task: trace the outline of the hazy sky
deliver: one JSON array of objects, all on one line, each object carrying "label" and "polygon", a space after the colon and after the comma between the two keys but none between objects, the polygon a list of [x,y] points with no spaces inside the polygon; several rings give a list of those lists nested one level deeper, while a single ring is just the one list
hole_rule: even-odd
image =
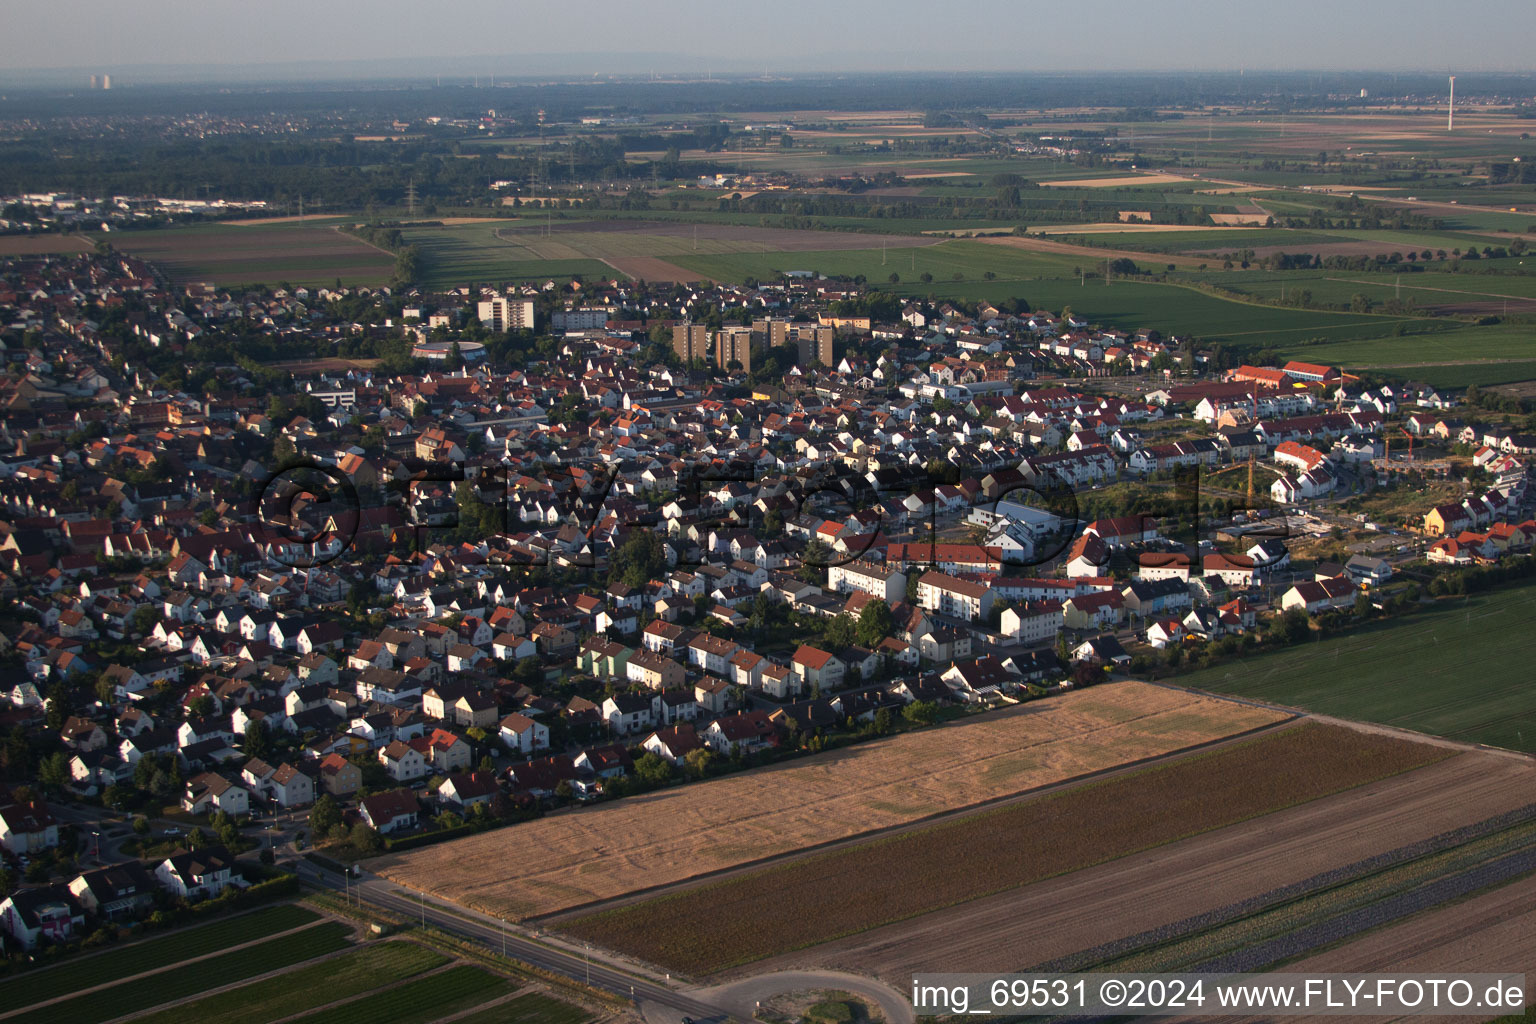
[{"label": "hazy sky", "polygon": [[1278,0],[1262,3],[1227,0],[769,0],[759,3],[503,0],[259,0],[253,3],[228,0],[0,0],[0,67],[10,72],[47,68],[126,68],[138,65],[220,65],[484,57],[487,71],[649,71],[648,58],[684,54],[718,70],[888,69],[1027,70],[1257,69],[1526,70],[1535,68],[1536,0]]}]

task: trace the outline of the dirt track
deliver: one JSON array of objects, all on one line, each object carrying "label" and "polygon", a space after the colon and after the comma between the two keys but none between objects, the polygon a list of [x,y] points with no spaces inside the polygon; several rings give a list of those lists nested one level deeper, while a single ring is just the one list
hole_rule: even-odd
[{"label": "dirt track", "polygon": [[914,972],[1013,971],[1161,926],[1531,803],[1536,794],[1536,764],[1487,753],[1465,753],[1435,765],[1264,817],[1006,893],[750,965],[742,973],[759,973],[803,967],[838,969],[877,976],[895,985],[906,984]]}]

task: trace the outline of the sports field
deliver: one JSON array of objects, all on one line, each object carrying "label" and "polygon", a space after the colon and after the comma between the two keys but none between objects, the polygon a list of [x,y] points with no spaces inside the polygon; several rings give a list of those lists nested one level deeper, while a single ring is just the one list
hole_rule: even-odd
[{"label": "sports field", "polygon": [[1216,739],[1282,720],[1274,711],[1189,695],[1136,682],[1119,682],[777,765],[530,822],[371,861],[369,869],[396,881],[499,916],[522,918],[543,915],[919,819]]},{"label": "sports field", "polygon": [[1464,599],[1444,599],[1432,609],[1403,620],[1365,627],[1347,635],[1244,659],[1179,677],[1179,684],[1274,702],[1341,717],[1382,723],[1463,740],[1536,753],[1536,689],[1530,668],[1536,656],[1536,585],[1535,581]]}]

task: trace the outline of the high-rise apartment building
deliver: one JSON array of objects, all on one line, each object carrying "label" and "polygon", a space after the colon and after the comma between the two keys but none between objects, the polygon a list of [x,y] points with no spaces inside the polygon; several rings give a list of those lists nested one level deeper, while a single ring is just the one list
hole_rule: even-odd
[{"label": "high-rise apartment building", "polygon": [[478,314],[480,322],[496,333],[516,330],[530,330],[534,328],[534,302],[530,299],[517,299],[500,296],[489,300],[479,301],[478,306]]},{"label": "high-rise apartment building", "polygon": [[673,327],[673,345],[675,353],[686,364],[691,364],[694,359],[709,360],[710,334],[707,326],[702,324],[681,324]]}]

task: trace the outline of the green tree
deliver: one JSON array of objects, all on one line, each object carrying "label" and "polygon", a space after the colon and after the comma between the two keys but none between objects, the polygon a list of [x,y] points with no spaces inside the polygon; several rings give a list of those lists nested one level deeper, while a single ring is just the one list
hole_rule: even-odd
[{"label": "green tree", "polygon": [[339,806],[331,794],[327,793],[320,796],[313,805],[308,820],[311,833],[317,839],[328,835],[337,825],[341,824],[342,818]]},{"label": "green tree", "polygon": [[251,721],[245,726],[243,742],[243,752],[247,758],[262,758],[268,754],[271,744],[265,725],[259,721]]},{"label": "green tree", "polygon": [[915,701],[903,709],[903,718],[911,724],[920,725],[930,725],[937,721],[939,709],[937,703],[930,701]]},{"label": "green tree", "polygon": [[891,635],[893,624],[889,607],[885,601],[876,599],[868,602],[859,614],[856,631],[857,643],[868,648],[875,648],[883,640]]},{"label": "green tree", "polygon": [[647,752],[634,762],[636,776],[643,782],[653,787],[663,785],[671,780],[673,772],[673,766],[671,762],[653,752]]},{"label": "green tree", "polygon": [[42,759],[38,768],[38,780],[46,789],[55,792],[63,789],[70,781],[69,761],[63,751],[57,751]]},{"label": "green tree", "polygon": [[351,830],[349,837],[350,843],[359,854],[366,855],[374,854],[382,851],[384,847],[383,839],[377,831],[363,822],[358,822]]}]

